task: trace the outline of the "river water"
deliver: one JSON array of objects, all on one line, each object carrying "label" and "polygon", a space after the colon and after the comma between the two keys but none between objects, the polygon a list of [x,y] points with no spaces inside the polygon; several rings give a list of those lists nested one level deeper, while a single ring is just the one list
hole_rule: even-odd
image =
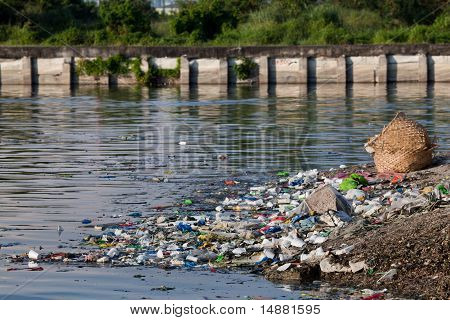
[{"label": "river water", "polygon": [[[120,88],[85,87],[71,89],[57,86],[23,87],[0,87],[0,297],[11,299],[128,299],[153,298],[172,299],[257,298],[303,298],[326,291],[273,284],[257,276],[233,273],[216,273],[179,270],[167,271],[149,268],[108,268],[46,267],[43,272],[16,271],[6,272],[6,268],[15,266],[3,258],[11,254],[21,254],[33,248],[45,251],[69,251],[78,245],[83,235],[90,232],[80,222],[90,218],[94,224],[107,222],[111,215],[124,215],[136,211],[149,214],[154,206],[168,206],[177,203],[197,192],[222,184],[225,179],[260,182],[275,178],[277,171],[286,170],[292,173],[302,169],[336,167],[342,164],[357,164],[371,161],[363,146],[369,137],[378,132],[400,110],[424,125],[432,136],[438,137],[439,152],[449,152],[450,84],[395,84],[389,85],[339,85],[256,87],[227,88],[218,86],[204,86],[189,89],[183,87],[152,89],[128,87]],[[162,286],[176,288],[168,291],[150,290]],[[63,226],[64,232],[58,237],[57,226]],[[155,182],[153,178],[168,179],[162,183]]]}]

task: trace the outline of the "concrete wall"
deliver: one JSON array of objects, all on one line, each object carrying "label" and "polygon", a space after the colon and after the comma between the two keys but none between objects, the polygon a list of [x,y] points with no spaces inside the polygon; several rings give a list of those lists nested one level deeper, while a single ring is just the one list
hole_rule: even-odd
[{"label": "concrete wall", "polygon": [[129,57],[135,57],[144,56],[161,58],[168,57],[178,57],[185,56],[189,59],[239,57],[241,56],[257,58],[263,56],[286,58],[311,57],[371,56],[388,55],[415,55],[420,54],[445,56],[450,54],[450,44],[421,44],[417,45],[393,44],[391,45],[334,45],[312,46],[260,46],[226,47],[216,47],[208,46],[204,47],[162,46],[142,47],[144,46],[117,46],[97,47],[93,46],[85,47],[55,47],[33,46],[0,46],[0,58],[19,59],[25,56],[41,58],[74,57],[107,57],[117,54],[122,54]]},{"label": "concrete wall", "polygon": [[[450,82],[450,45],[395,45],[391,46],[309,46],[287,47],[250,47],[236,48],[214,47],[203,48],[189,47],[104,47],[76,48],[75,51],[69,48],[37,47],[0,47],[0,84],[58,84],[67,85],[71,84],[130,85],[138,83],[133,75],[116,77],[112,76],[95,77],[83,76],[78,77],[75,71],[80,59],[79,55],[83,53],[88,56],[83,59],[92,59],[96,56],[108,57],[108,55],[120,53],[133,57],[137,56],[142,58],[141,68],[146,72],[149,63],[164,69],[172,69],[177,67],[177,59],[180,59],[180,84],[217,84],[224,85],[238,83],[254,83],[267,84],[340,83],[350,82],[358,83],[411,82]],[[257,63],[254,73],[249,80],[238,80],[232,66],[240,63],[239,56],[247,56]],[[166,50],[162,57],[162,49]],[[35,54],[21,56],[23,54]]]},{"label": "concrete wall", "polygon": [[[165,57],[163,58],[150,58],[149,64],[150,63],[151,63],[155,65],[159,68],[164,69],[175,69],[177,66],[177,62],[178,58],[175,58]],[[141,65],[141,69],[144,71],[148,70],[148,64],[147,67]]]},{"label": "concrete wall", "polygon": [[5,85],[32,85],[32,76],[31,57],[24,57],[16,60],[14,59],[0,59],[0,84]]},{"label": "concrete wall", "polygon": [[322,57],[312,58],[308,59],[308,82],[317,83],[346,83],[346,60],[344,56],[336,58]]},{"label": "concrete wall", "polygon": [[33,83],[35,84],[48,85],[46,84],[53,85],[57,84],[66,85],[71,85],[71,78],[72,58],[38,58],[33,61],[32,65],[33,69]]},{"label": "concrete wall", "polygon": [[189,79],[190,83],[197,84],[228,84],[228,68],[227,59],[193,59],[189,61]]},{"label": "concrete wall", "polygon": [[[440,82],[450,82],[450,56],[429,56],[427,60],[428,62],[428,71],[429,81]],[[450,88],[449,91],[450,93]]]},{"label": "concrete wall", "polygon": [[387,78],[387,60],[385,55],[381,55],[379,56],[366,56],[348,57],[346,58],[347,82],[360,83],[382,83],[386,82]]},{"label": "concrete wall", "polygon": [[288,84],[296,84],[307,83],[307,58],[270,58],[268,62],[268,73],[269,83]]},{"label": "concrete wall", "polygon": [[427,59],[425,55],[421,54],[417,55],[387,55],[387,70],[388,74],[387,78],[388,82],[426,82],[428,77],[427,76]]}]

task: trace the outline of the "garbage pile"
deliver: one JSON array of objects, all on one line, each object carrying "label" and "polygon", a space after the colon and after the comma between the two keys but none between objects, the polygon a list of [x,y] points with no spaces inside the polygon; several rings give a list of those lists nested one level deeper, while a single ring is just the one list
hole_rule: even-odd
[{"label": "garbage pile", "polygon": [[[82,245],[87,251],[76,253],[52,253],[44,255],[32,250],[26,255],[15,257],[15,260],[29,261],[29,268],[39,268],[37,262],[59,261],[118,266],[132,266],[141,265],[171,268],[204,269],[214,271],[232,268],[239,268],[262,271],[269,269],[280,273],[307,265],[319,265],[321,272],[359,272],[368,268],[366,261],[352,261],[347,265],[333,264],[329,257],[348,254],[354,248],[352,244],[326,251],[322,247],[327,240],[345,230],[352,222],[361,221],[369,225],[383,224],[401,214],[410,214],[427,208],[437,202],[448,204],[450,200],[448,180],[438,185],[420,189],[412,183],[404,183],[404,176],[395,176],[388,179],[381,177],[361,167],[357,172],[343,172],[337,169],[322,174],[317,170],[302,171],[292,176],[285,172],[280,172],[278,181],[251,187],[240,197],[226,198],[212,211],[189,210],[196,202],[187,198],[180,206],[183,210],[174,213],[144,217],[137,213],[131,213],[125,218],[117,218],[120,222],[95,226],[92,232],[84,237]],[[239,188],[239,186],[226,179],[224,188]]]}]

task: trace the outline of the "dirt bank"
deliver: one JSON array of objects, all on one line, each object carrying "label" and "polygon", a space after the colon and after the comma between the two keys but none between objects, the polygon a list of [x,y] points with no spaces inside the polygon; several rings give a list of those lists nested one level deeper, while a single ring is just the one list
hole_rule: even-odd
[{"label": "dirt bank", "polygon": [[[361,288],[382,289],[386,288],[395,294],[407,298],[432,299],[448,299],[450,290],[450,266],[449,262],[450,212],[449,207],[436,209],[430,212],[421,212],[408,217],[402,217],[371,231],[358,233],[347,237],[344,236],[329,242],[324,248],[338,247],[342,244],[354,244],[355,248],[350,254],[337,257],[333,257],[333,261],[346,265],[350,261],[365,261],[372,272],[348,273],[322,273],[321,278],[336,285],[353,286]],[[382,275],[381,272],[386,272],[396,269],[396,275],[392,280],[378,281]]]},{"label": "dirt bank", "polygon": [[[356,219],[338,233],[332,235],[323,247],[325,251],[330,251],[330,261],[333,265],[348,266],[350,262],[365,262],[365,269],[356,273],[350,272],[322,272],[318,262],[314,264],[294,268],[283,274],[269,268],[264,273],[268,279],[280,282],[307,282],[313,280],[321,280],[337,286],[364,288],[375,290],[386,290],[397,297],[419,299],[450,299],[450,269],[449,256],[450,220],[450,207],[447,203],[437,202],[414,213],[403,212],[382,222],[368,220],[361,217]],[[450,165],[447,158],[438,158],[433,167],[429,169],[407,174],[396,187],[413,186],[420,189],[430,186],[434,186],[448,180],[450,175]],[[368,171],[375,174],[374,167],[370,166],[346,168],[340,172],[346,172]],[[332,250],[345,247],[351,245],[355,246],[350,253],[339,255],[331,254]],[[390,279],[378,281],[387,272],[395,275]],[[385,184],[392,184],[385,176]]]}]

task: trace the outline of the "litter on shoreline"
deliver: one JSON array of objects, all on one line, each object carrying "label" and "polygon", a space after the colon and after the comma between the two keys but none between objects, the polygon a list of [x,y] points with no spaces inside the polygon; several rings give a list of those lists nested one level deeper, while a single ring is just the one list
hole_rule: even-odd
[{"label": "litter on shoreline", "polygon": [[[83,252],[61,253],[45,253],[32,250],[26,254],[11,257],[12,262],[30,262],[29,270],[38,271],[39,263],[75,263],[120,266],[136,266],[141,265],[165,268],[180,268],[216,271],[226,269],[240,269],[258,273],[270,271],[280,274],[307,266],[319,266],[322,273],[342,272],[347,273],[370,272],[371,266],[369,261],[353,261],[346,265],[334,264],[330,258],[348,254],[353,250],[355,243],[325,251],[323,245],[331,238],[350,229],[355,223],[362,222],[369,228],[375,228],[400,216],[428,210],[438,205],[448,205],[450,200],[448,177],[435,185],[421,187],[406,175],[401,177],[376,174],[371,168],[362,166],[321,172],[317,170],[302,171],[294,175],[281,177],[276,181],[248,188],[240,197],[227,197],[212,210],[198,210],[202,204],[195,199],[185,199],[175,212],[143,217],[139,214],[128,214],[118,218],[119,222],[95,226],[84,238],[81,245]],[[354,188],[342,191],[348,184],[349,179],[355,182]],[[231,186],[225,179],[224,188],[240,188],[237,184]],[[384,275],[379,281],[383,281],[388,277]]]}]

